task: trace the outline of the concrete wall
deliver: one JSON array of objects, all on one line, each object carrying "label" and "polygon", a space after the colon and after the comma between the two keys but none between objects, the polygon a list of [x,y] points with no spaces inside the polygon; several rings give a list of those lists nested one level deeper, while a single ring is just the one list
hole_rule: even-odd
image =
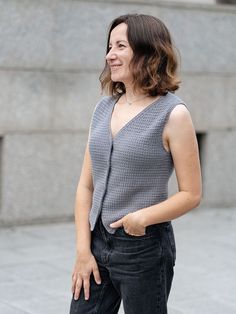
[{"label": "concrete wall", "polygon": [[[94,107],[100,96],[98,76],[103,66],[107,27],[114,17],[129,12],[141,12],[157,16],[163,20],[169,28],[182,56],[182,71],[183,83],[179,94],[188,104],[197,131],[203,133],[201,150],[204,185],[204,204],[215,206],[236,206],[236,180],[234,175],[236,146],[234,145],[236,129],[235,88],[236,64],[236,44],[234,40],[236,25],[236,8],[226,6],[180,4],[162,1],[106,1],[44,0],[40,1],[26,0],[0,0],[0,39],[2,43],[0,53],[0,224],[4,225],[43,221],[69,219],[73,214],[75,191],[80,172],[90,119]],[[170,193],[174,192],[174,177],[172,178]]]}]

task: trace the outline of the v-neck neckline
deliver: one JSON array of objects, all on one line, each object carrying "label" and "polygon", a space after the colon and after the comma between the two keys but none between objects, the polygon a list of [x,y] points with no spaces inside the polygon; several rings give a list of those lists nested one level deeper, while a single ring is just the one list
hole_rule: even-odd
[{"label": "v-neck neckline", "polygon": [[124,125],[124,126],[119,129],[119,130],[115,135],[115,136],[112,135],[111,124],[112,114],[113,114],[116,103],[117,103],[122,95],[117,98],[114,100],[111,106],[111,109],[109,113],[109,119],[108,124],[109,128],[109,135],[111,142],[114,142],[125,129],[134,121],[144,113],[150,108],[154,106],[156,104],[160,102],[163,97],[161,94],[158,99],[155,100],[139,112],[125,124]]}]

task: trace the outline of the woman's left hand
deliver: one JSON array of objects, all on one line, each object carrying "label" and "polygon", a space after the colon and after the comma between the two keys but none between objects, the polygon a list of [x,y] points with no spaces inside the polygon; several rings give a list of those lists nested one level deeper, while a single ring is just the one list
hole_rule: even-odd
[{"label": "woman's left hand", "polygon": [[141,212],[139,211],[135,211],[137,212],[130,213],[120,219],[115,222],[111,223],[110,226],[111,228],[115,228],[124,227],[125,232],[131,235],[138,236],[146,235],[145,234],[146,228],[142,223],[142,219]]}]

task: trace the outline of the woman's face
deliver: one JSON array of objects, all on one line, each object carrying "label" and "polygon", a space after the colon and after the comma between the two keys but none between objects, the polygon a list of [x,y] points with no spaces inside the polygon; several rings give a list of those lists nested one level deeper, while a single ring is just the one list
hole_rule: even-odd
[{"label": "woman's face", "polygon": [[129,44],[127,37],[127,26],[124,22],[115,27],[112,31],[110,35],[109,47],[109,51],[106,56],[106,60],[110,68],[111,74],[111,80],[115,82],[122,82],[126,85],[131,83],[133,78],[131,73],[129,67],[130,62],[133,56],[133,51]]}]

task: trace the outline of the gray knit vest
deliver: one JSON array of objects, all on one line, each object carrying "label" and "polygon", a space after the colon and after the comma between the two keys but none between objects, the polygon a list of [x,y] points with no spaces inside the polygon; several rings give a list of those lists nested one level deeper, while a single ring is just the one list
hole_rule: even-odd
[{"label": "gray knit vest", "polygon": [[102,222],[109,233],[114,233],[116,229],[109,226],[109,224],[118,220],[129,213],[162,202],[168,198],[168,181],[173,170],[173,162],[171,153],[166,151],[163,145],[162,138],[163,129],[173,108],[180,103],[186,105],[181,99],[172,93],[168,92],[167,95],[161,97],[146,107],[121,128],[113,139],[111,134],[110,123],[112,112],[118,98],[113,96],[103,97],[94,110],[90,126],[89,147],[92,163],[92,173],[94,189],[93,194],[92,205],[89,216],[90,227],[91,231],[93,230],[99,215],[101,213]]}]

